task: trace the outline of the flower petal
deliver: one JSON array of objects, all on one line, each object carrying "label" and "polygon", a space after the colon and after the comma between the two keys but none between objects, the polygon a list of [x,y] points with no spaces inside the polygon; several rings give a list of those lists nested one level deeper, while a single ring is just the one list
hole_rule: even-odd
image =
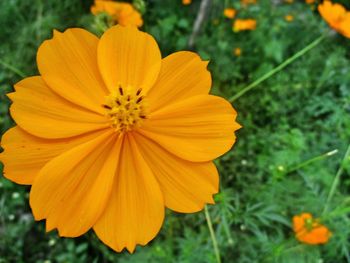
[{"label": "flower petal", "polygon": [[157,81],[148,93],[147,98],[149,99],[150,111],[153,111],[176,101],[182,100],[192,96],[208,94],[211,87],[211,75],[207,68],[208,62],[202,61],[196,53],[185,51],[181,51],[172,54],[163,59],[159,76]]},{"label": "flower petal", "polygon": [[99,113],[104,113],[101,103],[104,103],[104,98],[108,93],[100,75],[97,64],[97,47],[99,40],[96,36],[83,29],[73,28],[75,29],[69,29],[62,33],[55,31],[54,36],[51,40],[46,40],[39,48],[37,55],[37,62],[40,74],[51,89],[64,98],[78,105]]},{"label": "flower petal", "polygon": [[33,136],[24,131],[20,127],[16,126],[8,130],[3,136],[1,142],[1,146],[5,149],[0,155],[0,160],[4,165],[4,176],[10,180],[20,184],[32,184],[37,175],[47,162],[59,155],[68,149],[70,149],[75,146],[83,143],[101,134],[101,131],[95,133],[91,133],[67,139],[44,139]]},{"label": "flower petal", "polygon": [[108,119],[106,117],[84,109],[77,106],[67,101],[50,90],[40,76],[26,78],[15,85],[16,92],[8,94],[9,98],[14,102],[10,109],[12,117],[21,128],[33,135],[44,138],[64,138],[78,135],[92,131],[109,127]]},{"label": "flower petal", "polygon": [[346,9],[341,5],[337,3],[334,3],[334,4],[330,1],[325,1],[317,7],[322,17],[328,22],[330,26],[337,30],[339,26],[339,22],[340,22],[342,17],[344,17],[346,13]]},{"label": "flower petal", "polygon": [[345,16],[344,15],[344,19],[340,24],[339,29],[340,33],[342,33],[345,37],[350,38],[350,12],[347,12]]},{"label": "flower petal", "polygon": [[210,161],[230,150],[235,141],[234,131],[240,128],[239,124],[235,122],[236,112],[228,102],[220,97],[209,95],[199,95],[167,106],[151,114],[138,131],[140,133],[158,143],[165,149],[183,159],[196,162],[203,162]]},{"label": "flower petal", "polygon": [[120,140],[116,141],[117,137],[113,131],[108,131],[92,140],[78,146],[62,154],[45,165],[38,175],[33,184],[30,194],[30,203],[34,216],[36,220],[47,219],[47,231],[57,227],[60,236],[73,237],[79,236],[91,228],[103,211],[106,203],[111,191],[117,163],[116,155],[118,156],[120,149]]},{"label": "flower petal", "polygon": [[190,213],[197,212],[203,209],[204,206],[207,202],[213,204],[214,202],[212,195],[218,192],[219,182],[218,172],[215,166],[212,162],[196,163],[183,160],[168,152],[151,140],[139,134],[134,134],[135,138],[144,159],[145,159],[159,183],[164,196],[165,206],[177,212]]},{"label": "flower petal", "polygon": [[164,204],[163,197],[158,184],[152,172],[141,155],[132,135],[128,134],[125,139],[120,157],[120,164],[109,202],[104,212],[95,225],[94,229],[99,238],[107,245],[118,252],[122,250],[126,247],[130,252],[134,251],[136,244],[146,245],[158,232],[162,224],[164,217]]},{"label": "flower petal", "polygon": [[119,85],[126,87],[131,86],[135,88],[142,88],[145,92],[152,87],[158,76],[161,65],[161,55],[157,44],[153,37],[146,33],[140,31],[133,27],[125,27],[117,25],[106,31],[101,38],[98,48],[98,64],[103,78],[110,91],[117,89]]}]

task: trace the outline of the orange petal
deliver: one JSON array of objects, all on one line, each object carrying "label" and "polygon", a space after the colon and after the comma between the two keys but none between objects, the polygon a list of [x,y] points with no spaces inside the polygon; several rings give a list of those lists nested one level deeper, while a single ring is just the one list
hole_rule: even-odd
[{"label": "orange petal", "polygon": [[330,231],[325,226],[321,225],[320,225],[318,226],[317,226],[313,229],[311,231],[307,231],[306,229],[298,233],[296,236],[298,240],[304,243],[312,245],[315,245],[327,243],[331,235]]},{"label": "orange petal", "polygon": [[330,26],[337,30],[339,26],[340,19],[346,14],[346,9],[341,5],[336,3],[334,4],[330,1],[325,1],[317,7],[322,17],[328,22]]},{"label": "orange petal", "polygon": [[344,20],[340,23],[339,28],[339,30],[345,37],[350,38],[350,12],[347,12],[345,18],[344,16]]},{"label": "orange petal", "polygon": [[162,194],[158,184],[152,172],[143,158],[132,136],[129,133],[125,138],[120,157],[120,164],[109,202],[104,212],[95,225],[94,229],[99,238],[107,245],[113,249],[119,252],[126,247],[130,252],[134,251],[136,244],[146,245],[157,234],[162,224],[164,217],[164,203]]},{"label": "orange petal", "polygon": [[69,149],[73,147],[89,140],[101,134],[101,132],[91,133],[67,139],[44,139],[33,136],[29,134],[17,126],[10,129],[2,136],[1,146],[5,149],[0,155],[0,159],[4,166],[4,176],[10,180],[20,184],[32,184],[34,180],[39,172],[47,162]]},{"label": "orange petal", "polygon": [[236,112],[228,102],[222,98],[210,95],[200,95],[175,103],[171,104],[151,114],[138,131],[147,137],[158,143],[165,149],[183,159],[196,162],[203,162],[212,160],[230,150],[235,141],[234,131],[241,127],[235,122]]},{"label": "orange petal", "polygon": [[105,128],[109,126],[108,119],[104,116],[88,111],[69,102],[52,92],[44,82],[40,76],[26,78],[15,85],[16,92],[8,94],[11,100],[14,102],[10,109],[12,117],[21,128],[33,135],[44,138],[64,138],[78,135],[92,131]]},{"label": "orange petal", "polygon": [[308,219],[312,219],[312,215],[309,213],[302,213],[302,214],[294,216],[293,219],[293,228],[294,232],[295,232],[304,231],[302,230],[306,229],[305,227],[305,220]]},{"label": "orange petal", "polygon": [[149,101],[150,111],[153,111],[174,102],[185,99],[192,96],[208,94],[211,87],[211,77],[210,73],[207,69],[208,62],[202,61],[196,53],[185,51],[181,51],[172,54],[163,59],[159,76],[157,81],[147,95]]},{"label": "orange petal", "polygon": [[104,101],[104,97],[108,93],[100,75],[97,65],[97,47],[99,40],[96,36],[83,29],[73,28],[75,29],[69,29],[62,33],[55,31],[54,36],[51,40],[46,40],[39,48],[37,55],[37,62],[40,73],[45,81],[51,89],[64,98],[78,105],[99,113],[105,112],[101,106]]},{"label": "orange petal", "polygon": [[203,209],[204,205],[207,203],[214,203],[212,195],[218,192],[219,182],[218,172],[215,166],[212,162],[198,163],[189,162],[181,159],[168,152],[154,142],[141,135],[135,133],[134,135],[143,157],[148,164],[159,183],[164,196],[165,206],[177,212],[190,213],[197,212]]},{"label": "orange petal", "polygon": [[133,27],[125,27],[117,25],[106,31],[101,38],[98,48],[98,62],[101,73],[106,84],[110,91],[116,90],[120,84],[124,87],[131,86],[136,89],[142,88],[145,92],[152,87],[158,76],[161,65],[161,55],[157,44],[153,37],[146,33],[140,31]]},{"label": "orange petal", "polygon": [[117,163],[116,155],[118,156],[120,148],[120,140],[116,142],[116,137],[112,131],[108,131],[98,137],[74,148],[62,154],[45,165],[34,181],[30,194],[30,203],[34,216],[36,220],[47,219],[47,231],[57,227],[60,236],[73,237],[79,236],[91,228],[103,211],[106,203],[111,191]]}]

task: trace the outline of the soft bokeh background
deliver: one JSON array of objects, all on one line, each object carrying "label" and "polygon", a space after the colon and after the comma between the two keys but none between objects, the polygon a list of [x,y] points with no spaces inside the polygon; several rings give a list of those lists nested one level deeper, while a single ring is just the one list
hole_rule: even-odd
[{"label": "soft bokeh background", "polygon": [[[350,141],[350,40],[334,33],[315,48],[281,72],[266,81],[234,102],[239,122],[244,126],[237,134],[238,139],[233,149],[217,162],[221,176],[220,192],[215,198],[218,204],[209,207],[223,262],[350,262],[350,221],[349,216],[350,162],[349,158],[342,162],[345,151]],[[302,48],[329,29],[326,24],[319,16],[315,6],[296,0],[292,3],[276,0],[258,0],[258,4],[243,8],[237,0],[214,0],[194,47],[203,59],[210,59],[209,67],[212,73],[214,83],[212,92],[228,98]],[[184,215],[168,211],[165,223],[159,235],[147,247],[138,247],[133,256],[126,253],[117,254],[110,250],[99,241],[92,232],[75,239],[59,238],[56,232],[45,233],[44,222],[34,222],[28,204],[29,187],[16,185],[0,176],[0,262],[137,262],[216,262],[204,213]],[[51,37],[53,29],[63,30],[69,27],[82,27],[96,32],[94,17],[88,12],[92,1],[72,0],[1,0],[0,5],[0,128],[1,134],[14,125],[8,113],[9,101],[4,95],[12,90],[12,85],[21,79],[21,75],[29,76],[37,74],[35,57],[37,48],[43,40]],[[158,41],[164,56],[178,50],[186,50],[188,41],[200,2],[196,0],[190,5],[184,7],[179,0],[147,0],[143,16],[145,24],[142,29],[152,34]],[[295,239],[291,226],[291,216],[305,211],[320,217],[335,175],[341,165],[345,168],[327,214],[323,218],[323,222],[334,234],[327,244],[319,246],[303,245]],[[231,29],[232,21],[222,16],[225,7],[236,7],[239,11],[239,17],[257,19],[258,25],[255,31],[235,33]],[[241,48],[241,56],[234,56],[234,48]],[[285,20],[285,15],[294,15],[294,20],[290,22]],[[327,156],[323,154],[337,149],[337,154]]]}]

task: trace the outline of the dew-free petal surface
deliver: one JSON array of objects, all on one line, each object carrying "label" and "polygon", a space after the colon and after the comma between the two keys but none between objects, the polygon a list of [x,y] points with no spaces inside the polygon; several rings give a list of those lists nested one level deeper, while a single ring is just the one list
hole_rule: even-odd
[{"label": "dew-free petal surface", "polygon": [[219,184],[219,178],[217,170],[215,166],[212,162],[195,163],[181,159],[170,153],[151,140],[139,134],[134,135],[142,155],[148,164],[160,185],[164,198],[165,206],[177,212],[190,213],[197,212],[203,209],[204,205],[208,203],[214,204],[212,195],[218,192]]},{"label": "dew-free petal surface", "polygon": [[47,162],[64,152],[74,147],[98,136],[102,133],[101,131],[87,134],[66,139],[45,139],[33,136],[21,129],[21,128],[17,126],[8,130],[2,137],[1,142],[1,147],[5,149],[0,155],[0,160],[4,165],[4,175],[6,178],[19,184],[32,184],[34,180],[39,172]]},{"label": "dew-free petal surface", "polygon": [[230,103],[220,97],[209,95],[198,95],[169,105],[151,114],[138,131],[140,133],[158,143],[165,149],[183,159],[196,162],[201,162],[210,161],[230,150],[235,141],[234,131],[240,128],[239,124],[235,122],[236,114]]},{"label": "dew-free petal surface", "polygon": [[155,84],[147,94],[147,98],[149,101],[149,111],[153,111],[172,103],[197,95],[201,95],[208,94],[212,84],[210,72],[207,69],[208,61],[202,61],[200,57],[195,53],[187,51],[180,51],[172,54],[163,59],[159,76]]},{"label": "dew-free petal surface", "polygon": [[158,183],[155,178],[151,170],[141,154],[139,149],[131,134],[125,135],[121,155],[120,153],[119,167],[114,184],[111,196],[104,212],[94,227],[97,236],[107,245],[118,252],[126,248],[131,252],[133,252],[137,244],[144,245],[154,238],[160,229],[164,218],[164,203],[163,196]]},{"label": "dew-free petal surface", "polygon": [[11,115],[18,125],[27,132],[33,135],[44,138],[64,138],[74,136],[109,127],[108,119],[104,116],[84,109],[67,101],[53,92],[39,76],[26,78],[15,85],[15,92],[8,94],[13,103],[10,109]]},{"label": "dew-free petal surface", "polygon": [[55,31],[53,38],[45,41],[39,48],[37,55],[37,62],[39,71],[45,81],[51,89],[61,96],[74,103],[85,108],[89,109],[98,113],[103,113],[104,109],[100,105],[104,103],[104,98],[108,93],[100,74],[97,65],[97,48],[99,40],[95,35],[83,29],[75,28],[68,29],[63,33]]},{"label": "dew-free petal surface", "polygon": [[66,152],[47,163],[37,176],[33,183],[30,194],[30,203],[34,216],[36,220],[46,219],[46,225],[47,231],[57,228],[60,236],[73,237],[79,236],[90,229],[103,211],[112,188],[117,162],[115,155],[118,155],[120,150],[120,142],[116,141],[116,135],[111,131],[107,131],[96,138],[78,146]]},{"label": "dew-free petal surface", "polygon": [[101,38],[98,48],[98,63],[100,71],[106,84],[110,91],[117,90],[120,84],[124,88],[130,86],[137,90],[137,89],[141,88],[145,91],[149,90],[155,82],[158,76],[161,65],[161,56],[159,48],[156,42],[152,36],[146,33],[140,31],[136,28],[129,26],[130,27],[125,27],[117,25],[112,27],[105,32]]}]

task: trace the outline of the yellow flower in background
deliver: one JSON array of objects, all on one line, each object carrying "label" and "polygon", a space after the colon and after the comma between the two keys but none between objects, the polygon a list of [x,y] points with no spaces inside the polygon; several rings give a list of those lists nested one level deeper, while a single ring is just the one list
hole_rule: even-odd
[{"label": "yellow flower in background", "polygon": [[10,109],[11,115],[17,124],[3,135],[1,145],[4,149],[0,156],[6,178],[20,184],[32,185],[30,193],[30,204],[35,220],[46,220],[46,230],[50,231],[56,228],[60,236],[75,237],[82,235],[92,228],[103,242],[116,251],[126,249],[133,252],[137,244],[145,245],[158,233],[163,223],[165,207],[181,213],[190,213],[202,210],[206,203],[214,203],[213,195],[218,192],[219,180],[217,169],[212,161],[229,150],[235,142],[235,131],[241,127],[236,121],[236,113],[229,102],[220,97],[209,95],[212,82],[210,73],[207,69],[208,62],[202,61],[196,53],[186,51],[174,53],[162,59],[159,48],[153,37],[132,26],[128,27],[118,25],[110,28],[99,38],[85,30],[76,28],[67,30],[63,33],[55,31],[52,39],[46,41],[38,48],[37,61],[40,75],[23,79],[15,85],[15,92],[8,94],[13,103]]},{"label": "yellow flower in background", "polygon": [[288,22],[292,22],[294,20],[294,16],[292,15],[287,15],[283,18]]},{"label": "yellow flower in background", "polygon": [[293,229],[295,233],[296,237],[300,242],[312,245],[324,244],[328,242],[328,241],[331,236],[331,232],[324,225],[320,224],[318,219],[313,219],[313,216],[309,213],[303,213],[293,217]]},{"label": "yellow flower in background", "polygon": [[110,15],[115,22],[121,25],[126,26],[130,25],[140,27],[143,25],[143,21],[141,15],[130,3],[120,2],[101,0],[94,0],[94,4],[91,8],[91,12],[95,15],[104,12]]},{"label": "yellow flower in background", "polygon": [[240,0],[241,4],[241,5],[246,6],[253,4],[256,4],[257,2],[257,0]]},{"label": "yellow flower in background", "polygon": [[316,0],[305,0],[305,3],[310,4],[312,4],[316,2]]},{"label": "yellow flower in background", "polygon": [[234,32],[244,31],[249,30],[255,30],[256,28],[257,23],[255,19],[236,19],[233,24],[233,28],[232,26]]},{"label": "yellow flower in background", "polygon": [[294,3],[294,0],[284,0],[286,3],[290,4]]},{"label": "yellow flower in background", "polygon": [[237,47],[235,49],[234,47],[233,54],[238,57],[241,56],[242,52],[241,48]]},{"label": "yellow flower in background", "polygon": [[191,4],[192,0],[182,0],[182,4],[184,5],[188,5]]},{"label": "yellow flower in background", "polygon": [[335,3],[334,4],[330,1],[325,0],[322,4],[318,5],[318,9],[320,13],[323,18],[329,25],[331,27],[338,32],[344,36],[348,38],[350,38],[350,12],[345,9],[342,5]]},{"label": "yellow flower in background", "polygon": [[237,12],[234,8],[225,8],[224,11],[224,13],[223,13],[225,17],[230,18],[228,19],[233,19],[235,16]]}]

